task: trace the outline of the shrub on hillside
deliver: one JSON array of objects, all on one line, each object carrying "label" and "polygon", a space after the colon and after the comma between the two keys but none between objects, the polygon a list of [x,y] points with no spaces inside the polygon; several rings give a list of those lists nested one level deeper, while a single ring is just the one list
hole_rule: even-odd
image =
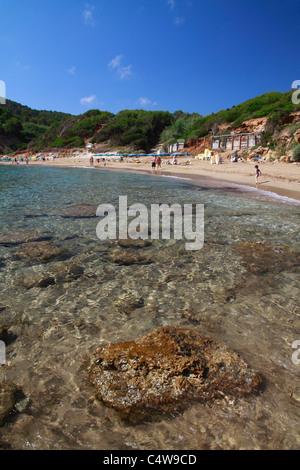
[{"label": "shrub on hillside", "polygon": [[293,152],[292,159],[293,162],[300,162],[300,144],[299,144],[294,148]]},{"label": "shrub on hillside", "polygon": [[276,147],[276,142],[274,141],[272,132],[268,130],[267,130],[263,132],[261,139],[261,145],[264,147],[268,147],[271,149],[275,149]]}]

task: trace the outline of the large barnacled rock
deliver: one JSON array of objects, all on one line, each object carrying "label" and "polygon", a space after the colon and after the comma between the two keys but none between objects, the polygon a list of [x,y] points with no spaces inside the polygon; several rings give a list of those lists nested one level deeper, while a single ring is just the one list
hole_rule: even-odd
[{"label": "large barnacled rock", "polygon": [[106,405],[114,408],[120,412],[122,418],[126,419],[133,423],[137,423],[158,413],[167,413],[184,408],[194,400],[209,401],[229,395],[247,395],[259,390],[261,383],[261,378],[233,351],[211,339],[204,337],[195,331],[183,328],[169,327],[163,327],[135,341],[113,344],[96,350],[89,366],[89,380],[95,388],[96,397]]}]

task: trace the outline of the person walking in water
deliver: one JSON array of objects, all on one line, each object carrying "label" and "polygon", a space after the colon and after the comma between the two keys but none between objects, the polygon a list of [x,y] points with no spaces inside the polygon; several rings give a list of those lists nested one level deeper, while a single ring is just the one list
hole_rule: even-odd
[{"label": "person walking in water", "polygon": [[259,165],[255,165],[255,174],[256,188],[258,184],[258,180],[259,176],[261,176],[262,173],[261,172],[258,166]]}]

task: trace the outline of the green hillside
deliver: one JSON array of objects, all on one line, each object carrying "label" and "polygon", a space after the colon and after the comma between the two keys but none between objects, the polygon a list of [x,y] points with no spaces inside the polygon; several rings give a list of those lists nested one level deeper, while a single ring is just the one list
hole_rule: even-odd
[{"label": "green hillside", "polygon": [[271,92],[259,96],[229,109],[219,111],[206,116],[202,116],[196,113],[190,114],[179,111],[175,113],[177,118],[172,125],[164,130],[161,136],[161,142],[173,142],[180,138],[189,139],[191,136],[202,137],[208,136],[212,130],[216,135],[218,132],[218,127],[222,124],[228,124],[227,133],[240,126],[244,121],[267,116],[270,124],[273,123],[273,128],[283,125],[288,120],[290,113],[296,109],[291,99],[292,92],[280,93],[282,92]]},{"label": "green hillside", "polygon": [[0,152],[7,153],[14,151],[26,149],[29,143],[33,140],[44,134],[50,127],[60,124],[70,117],[70,115],[64,113],[52,111],[38,111],[10,100],[6,100],[6,104],[0,106]]},{"label": "green hillside", "polygon": [[101,143],[106,142],[111,146],[125,147],[128,146],[136,150],[141,150],[148,152],[159,143],[161,135],[164,129],[172,124],[175,119],[173,115],[169,112],[157,111],[131,110],[125,110],[118,113],[92,140],[93,143]]},{"label": "green hillside", "polygon": [[40,136],[35,139],[29,144],[29,148],[36,151],[40,151],[44,149],[50,149],[55,148],[59,149],[66,148],[80,148],[85,146],[85,141],[90,139],[98,132],[102,129],[104,125],[108,123],[114,118],[114,114],[104,111],[94,110],[91,110],[79,116],[72,116],[62,122],[55,123]]},{"label": "green hillside", "polygon": [[198,113],[186,113],[180,110],[173,113],[162,111],[125,110],[115,114],[106,111],[92,110],[77,116],[58,112],[33,110],[26,106],[7,100],[6,105],[0,106],[0,153],[5,153],[29,149],[33,151],[60,149],[83,148],[88,141],[97,144],[105,144],[111,148],[116,147],[148,152],[159,143],[165,146],[179,139],[199,138],[218,133],[220,124],[226,125],[222,133],[228,133],[239,127],[246,120],[263,117],[268,117],[265,140],[266,143],[271,142],[276,146],[274,137],[283,126],[289,123],[292,112],[299,111],[300,107],[293,104],[291,97],[292,91],[284,93],[273,91],[249,100],[231,108],[204,116]]}]

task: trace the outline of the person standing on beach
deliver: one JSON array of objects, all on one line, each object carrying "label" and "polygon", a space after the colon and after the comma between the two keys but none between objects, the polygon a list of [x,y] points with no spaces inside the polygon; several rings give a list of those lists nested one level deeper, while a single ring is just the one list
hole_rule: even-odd
[{"label": "person standing on beach", "polygon": [[94,160],[92,156],[90,158],[90,166],[94,166]]},{"label": "person standing on beach", "polygon": [[154,173],[156,168],[156,156],[153,156],[152,161],[152,173]]},{"label": "person standing on beach", "polygon": [[261,172],[258,166],[259,165],[255,165],[255,174],[256,188],[258,184],[258,177],[261,176],[262,173]]},{"label": "person standing on beach", "polygon": [[156,160],[158,170],[159,169],[161,169],[161,157],[159,156],[157,156]]}]

